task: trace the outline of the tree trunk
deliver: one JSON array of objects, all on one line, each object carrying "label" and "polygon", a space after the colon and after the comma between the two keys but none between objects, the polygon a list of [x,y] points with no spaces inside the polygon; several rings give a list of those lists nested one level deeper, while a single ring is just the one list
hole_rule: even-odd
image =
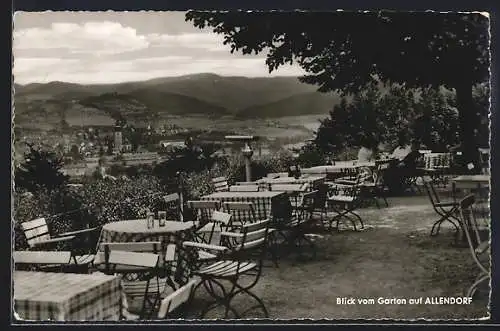
[{"label": "tree trunk", "polygon": [[461,146],[461,150],[463,159],[464,171],[470,174],[476,174],[481,172],[481,166],[478,147],[475,135],[479,122],[479,116],[474,111],[472,93],[472,81],[467,79],[463,79],[455,85],[459,115],[459,131]]}]

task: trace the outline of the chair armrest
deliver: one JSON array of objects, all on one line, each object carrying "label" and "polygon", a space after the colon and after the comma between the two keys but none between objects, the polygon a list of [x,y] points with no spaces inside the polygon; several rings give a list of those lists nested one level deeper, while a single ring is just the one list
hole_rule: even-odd
[{"label": "chair armrest", "polygon": [[73,236],[75,236],[92,232],[98,230],[98,227],[96,227],[94,228],[86,229],[74,231],[63,233],[56,235],[56,237]]},{"label": "chair armrest", "polygon": [[228,248],[224,246],[213,245],[200,243],[194,242],[187,241],[183,242],[183,244],[184,247],[192,247],[197,248],[210,250],[222,252],[223,252],[229,249]]},{"label": "chair armrest", "polygon": [[70,241],[76,238],[74,237],[76,236],[68,236],[64,237],[59,237],[47,240],[41,241],[34,243],[34,246],[42,246],[50,244],[58,243],[59,242]]},{"label": "chair armrest", "polygon": [[221,238],[223,236],[235,238],[243,238],[244,235],[241,233],[225,232],[221,232],[220,234]]},{"label": "chair armrest", "polygon": [[439,207],[446,207],[457,206],[460,204],[457,202],[441,202],[434,204]]},{"label": "chair armrest", "polygon": [[[266,219],[267,220],[256,221],[258,222],[247,223],[242,225],[241,228],[249,228],[257,226],[260,224],[265,223],[270,221]],[[228,232],[223,232],[226,233]]]}]

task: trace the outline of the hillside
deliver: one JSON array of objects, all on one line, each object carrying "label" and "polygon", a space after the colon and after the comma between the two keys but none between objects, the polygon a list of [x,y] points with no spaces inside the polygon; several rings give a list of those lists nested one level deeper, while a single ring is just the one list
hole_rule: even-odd
[{"label": "hillside", "polygon": [[140,82],[128,82],[117,84],[83,85],[63,82],[37,83],[25,85],[15,84],[15,92],[16,124],[24,127],[42,125],[57,126],[63,118],[71,125],[93,125],[97,124],[112,125],[116,119],[125,118],[129,121],[149,121],[171,116],[207,116],[211,118],[230,117],[235,116],[241,119],[248,118],[278,118],[284,116],[291,116],[327,113],[338,99],[334,94],[322,94],[315,91],[316,87],[300,83],[296,77],[262,77],[258,78],[236,77],[224,77],[213,74],[197,74],[184,76],[159,78]]},{"label": "hillside", "polygon": [[238,117],[245,118],[275,118],[289,116],[298,116],[310,114],[327,114],[332,109],[334,105],[340,103],[340,97],[336,94],[325,94],[317,92],[310,92],[296,95],[273,102],[268,103],[263,105],[253,106],[238,112]]},{"label": "hillside", "polygon": [[75,99],[115,92],[124,94],[143,89],[175,94],[195,98],[229,110],[233,112],[257,105],[277,101],[298,94],[316,91],[316,87],[298,82],[297,77],[262,77],[256,78],[219,76],[214,74],[197,74],[177,77],[158,78],[146,81],[115,84],[83,85],[60,82],[52,82],[44,84],[34,83],[22,86],[16,84],[16,96],[23,97],[54,99]]},{"label": "hillside", "polygon": [[84,106],[102,110],[109,114],[115,119],[124,118],[128,120],[133,119],[145,119],[154,118],[163,115],[180,115],[201,114],[215,116],[222,116],[228,113],[226,109],[189,97],[172,93],[156,91],[157,90],[144,88],[126,93],[107,93],[97,96],[89,97],[79,101],[79,104]]}]

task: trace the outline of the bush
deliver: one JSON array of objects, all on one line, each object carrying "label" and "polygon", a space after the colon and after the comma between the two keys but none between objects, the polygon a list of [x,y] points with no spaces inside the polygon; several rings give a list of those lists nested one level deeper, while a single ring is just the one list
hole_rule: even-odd
[{"label": "bush", "polygon": [[[56,234],[78,229],[82,223],[85,213],[80,211],[82,204],[80,198],[73,192],[67,190],[57,191],[40,190],[35,194],[22,190],[18,190],[14,195],[14,221],[15,243],[15,250],[28,248],[25,236],[20,226],[21,222],[29,221],[39,217],[45,217],[49,228],[49,232]],[[56,217],[49,217],[52,215],[59,215]],[[63,214],[70,212],[69,214]]]},{"label": "bush", "polygon": [[132,179],[124,178],[120,178],[115,180],[105,179],[98,179],[84,186],[79,192],[81,201],[89,208],[88,219],[85,221],[91,226],[100,226],[109,222],[126,219],[139,218],[145,217],[148,209],[157,209],[162,207],[162,195],[168,193],[162,187],[158,179],[153,176],[140,176]]}]

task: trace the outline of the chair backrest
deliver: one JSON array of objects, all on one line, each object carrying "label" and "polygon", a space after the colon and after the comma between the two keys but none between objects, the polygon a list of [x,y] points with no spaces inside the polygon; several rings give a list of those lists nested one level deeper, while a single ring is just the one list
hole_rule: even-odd
[{"label": "chair backrest", "polygon": [[189,200],[187,204],[188,209],[192,211],[194,217],[193,221],[197,221],[198,223],[197,225],[201,227],[205,224],[209,222],[212,216],[213,212],[220,209],[221,205],[219,201],[199,200]]},{"label": "chair backrest", "polygon": [[232,215],[227,213],[218,211],[214,211],[212,215],[211,220],[216,223],[227,225],[229,225],[230,224]]},{"label": "chair backrest", "polygon": [[150,242],[103,242],[99,244],[99,250],[96,256],[97,263],[101,261],[101,258],[105,262],[108,258],[110,251],[116,251],[135,252],[150,253],[157,254],[166,262],[175,261],[176,244],[169,244],[165,247],[163,247],[161,242],[157,241],[152,241]]},{"label": "chair backrest", "polygon": [[259,186],[257,185],[234,185],[229,188],[229,190],[232,192],[258,192],[259,190]]},{"label": "chair backrest", "polygon": [[244,223],[248,221],[253,222],[257,220],[256,215],[253,203],[247,202],[224,202],[224,209],[233,216],[233,224],[236,222]]},{"label": "chair backrest", "polygon": [[47,223],[45,218],[38,218],[33,220],[21,223],[21,227],[26,237],[29,246],[32,247],[37,243],[43,241],[51,239]]},{"label": "chair backrest", "polygon": [[[459,203],[460,218],[459,218],[467,240],[470,250],[475,261],[484,272],[488,274],[488,271],[482,261],[480,261],[479,256],[481,254],[489,247],[489,238],[485,239],[481,238],[480,232],[476,215],[476,211],[474,207],[475,203],[475,196],[471,194],[462,199]],[[480,248],[484,246],[481,250],[476,249]]]},{"label": "chair backrest", "polygon": [[290,193],[303,192],[304,192],[305,188],[306,187],[302,184],[271,184],[270,186],[270,190],[273,191],[278,191]]},{"label": "chair backrest", "polygon": [[239,267],[239,263],[252,259],[257,261],[260,269],[266,253],[268,233],[270,224],[270,219],[266,219],[260,221],[248,223],[239,228],[234,228],[230,231],[224,232],[221,233],[221,242],[232,250],[234,256],[238,261],[238,269]]},{"label": "chair backrest", "polygon": [[181,221],[183,220],[182,213],[182,208],[181,199],[179,193],[170,193],[172,194],[165,195],[163,198],[166,207],[167,219],[172,219],[176,220]]},{"label": "chair backrest", "polygon": [[58,265],[64,265],[70,263],[72,255],[70,251],[14,251],[13,254],[14,263],[17,265],[21,264],[40,265],[49,265],[53,264]]},{"label": "chair backrest", "polygon": [[180,307],[183,304],[187,303],[192,297],[194,288],[198,284],[200,280],[197,278],[193,278],[186,284],[176,290],[172,293],[165,297],[161,302],[160,307],[158,312],[158,316],[161,320],[166,317],[176,309]]},{"label": "chair backrest", "polygon": [[215,192],[220,192],[227,191],[229,190],[229,186],[228,181],[226,177],[216,177],[218,178],[213,178],[212,181],[213,184],[215,189]]},{"label": "chair backrest", "polygon": [[139,252],[126,251],[116,250],[109,250],[109,256],[104,263],[114,265],[119,265],[136,267],[151,268],[157,268],[160,258],[159,254]]}]

